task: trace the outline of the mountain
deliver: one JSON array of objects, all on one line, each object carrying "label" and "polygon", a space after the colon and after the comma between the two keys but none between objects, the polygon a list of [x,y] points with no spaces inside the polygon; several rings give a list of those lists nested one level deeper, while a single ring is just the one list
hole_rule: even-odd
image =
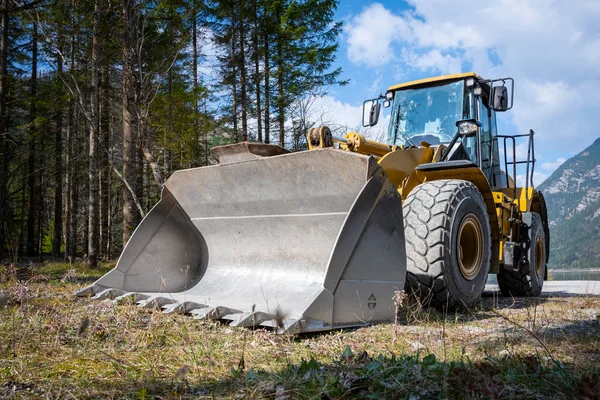
[{"label": "mountain", "polygon": [[566,161],[547,179],[538,188],[544,195],[548,208],[551,240],[550,267],[561,268],[600,268],[600,137],[593,144],[577,155]]}]

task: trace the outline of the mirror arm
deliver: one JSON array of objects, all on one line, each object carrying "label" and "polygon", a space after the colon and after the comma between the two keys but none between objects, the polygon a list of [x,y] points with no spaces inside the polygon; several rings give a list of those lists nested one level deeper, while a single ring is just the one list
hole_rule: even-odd
[{"label": "mirror arm", "polygon": [[446,157],[447,157],[451,150],[458,140],[459,137],[461,136],[459,132],[457,130],[457,132],[442,154],[440,161],[445,161]]}]

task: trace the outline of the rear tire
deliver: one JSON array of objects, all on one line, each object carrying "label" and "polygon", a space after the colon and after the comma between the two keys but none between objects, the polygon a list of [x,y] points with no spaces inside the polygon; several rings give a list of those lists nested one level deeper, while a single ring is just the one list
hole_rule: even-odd
[{"label": "rear tire", "polygon": [[541,217],[538,213],[532,213],[531,226],[525,232],[526,238],[522,241],[526,257],[521,260],[518,271],[512,271],[501,268],[498,274],[498,282],[501,292],[504,296],[539,296],[541,293],[546,272],[546,262],[547,254],[545,233]]},{"label": "rear tire", "polygon": [[451,310],[461,307],[471,307],[478,301],[484,289],[490,265],[491,242],[490,225],[486,206],[479,191],[471,182],[460,180],[439,180],[418,185],[405,199],[403,206],[407,259],[407,277],[406,288],[420,297],[422,302],[440,309]]}]

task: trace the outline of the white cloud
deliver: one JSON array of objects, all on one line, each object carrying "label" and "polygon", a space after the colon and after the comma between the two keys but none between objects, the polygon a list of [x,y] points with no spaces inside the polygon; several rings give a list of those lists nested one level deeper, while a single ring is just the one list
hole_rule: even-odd
[{"label": "white cloud", "polygon": [[309,120],[316,123],[317,126],[321,126],[326,125],[330,127],[335,134],[342,135],[349,131],[356,130],[361,124],[362,107],[352,105],[348,103],[344,103],[328,95],[312,99],[308,113]]},{"label": "white cloud", "polygon": [[447,54],[444,54],[437,49],[433,49],[422,53],[417,52],[413,50],[404,49],[402,53],[402,58],[403,62],[421,71],[428,72],[446,74],[455,73],[462,70],[462,60],[458,57]]},{"label": "white cloud", "polygon": [[[535,171],[533,175],[533,179],[534,187],[536,187],[540,185],[548,176],[547,174]],[[517,187],[524,187],[525,185],[525,174],[519,174],[516,181]]]},{"label": "white cloud", "polygon": [[558,159],[553,162],[547,162],[541,163],[541,169],[550,171],[554,171],[556,169],[566,161],[566,159],[562,157],[559,157]]},{"label": "white cloud", "polygon": [[515,107],[502,118],[512,118],[517,133],[527,133],[531,127],[536,131],[536,149],[543,153],[574,154],[594,141],[599,135],[595,116],[600,105],[600,77],[600,24],[600,2],[581,0],[575,4],[567,0],[466,0],[459,6],[446,0],[409,0],[412,10],[396,14],[378,3],[372,4],[351,19],[345,30],[350,61],[358,65],[373,67],[381,65],[383,54],[387,61],[394,59],[394,75],[405,77],[410,72],[423,76],[473,70],[486,77],[515,77]]},{"label": "white cloud", "polygon": [[364,9],[362,13],[354,17],[347,26],[344,31],[346,32],[349,45],[348,52],[348,56],[351,61],[357,64],[364,64],[368,66],[379,66],[383,63],[389,63],[393,58],[391,48],[392,41],[401,40],[407,31],[407,25],[401,17],[393,15],[379,3],[375,3]]},{"label": "white cloud", "polygon": [[358,105],[354,105],[342,102],[329,95],[311,98],[304,98],[303,103],[307,105],[306,111],[307,120],[315,126],[328,126],[332,131],[333,135],[343,137],[346,133],[351,131],[363,134],[366,138],[385,143],[387,134],[389,122],[389,112],[383,109],[382,110],[378,124],[372,127],[366,128],[362,127],[362,115],[363,111],[362,104]]}]

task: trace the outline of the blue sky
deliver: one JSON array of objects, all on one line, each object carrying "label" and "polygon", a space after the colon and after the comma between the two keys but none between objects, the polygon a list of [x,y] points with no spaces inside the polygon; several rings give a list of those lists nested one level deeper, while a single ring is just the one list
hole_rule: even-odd
[{"label": "blue sky", "polygon": [[[328,95],[312,104],[322,123],[337,126],[339,131],[356,129],[361,117],[360,107],[364,99],[374,96],[394,83],[441,74],[474,71],[487,78],[515,77],[514,109],[498,116],[499,130],[504,134],[527,133],[530,127],[536,131],[536,185],[550,175],[562,161],[578,153],[599,137],[598,120],[600,103],[600,1],[559,1],[497,0],[493,1],[467,0],[460,3],[444,0],[388,0],[376,2],[341,0],[335,17],[345,22],[336,64],[343,68],[343,77],[352,80],[348,86],[331,88]],[[382,135],[377,132],[366,132],[372,136]]]}]

